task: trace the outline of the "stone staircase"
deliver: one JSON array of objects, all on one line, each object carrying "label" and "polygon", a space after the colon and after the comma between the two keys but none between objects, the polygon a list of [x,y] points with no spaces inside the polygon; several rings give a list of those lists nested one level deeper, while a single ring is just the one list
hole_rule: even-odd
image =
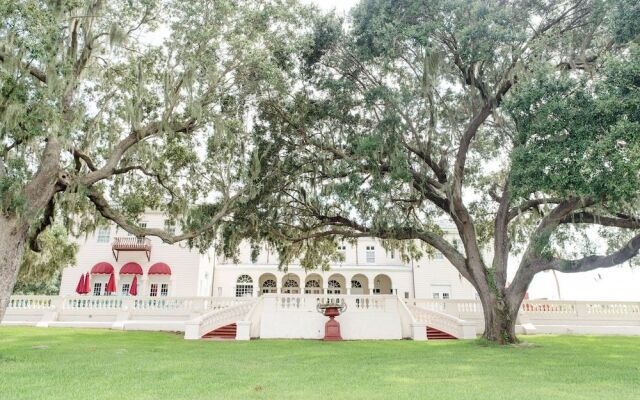
[{"label": "stone staircase", "polygon": [[221,309],[213,310],[189,321],[185,323],[185,339],[191,340],[204,339],[225,339],[250,340],[250,327],[251,325],[249,316],[254,308],[260,300],[258,299],[237,304]]},{"label": "stone staircase", "polygon": [[209,332],[202,336],[202,339],[208,339],[229,340],[235,340],[237,332],[237,323],[233,323],[213,330]]},{"label": "stone staircase", "polygon": [[434,328],[427,326],[426,329],[427,340],[455,340],[458,338],[450,334]]}]

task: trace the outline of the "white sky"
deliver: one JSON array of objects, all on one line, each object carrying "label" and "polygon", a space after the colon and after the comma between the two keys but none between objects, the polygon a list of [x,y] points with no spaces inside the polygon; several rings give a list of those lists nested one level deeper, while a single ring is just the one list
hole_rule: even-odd
[{"label": "white sky", "polygon": [[340,15],[347,11],[358,2],[355,0],[302,0],[303,3],[312,3],[317,5],[321,8],[327,10],[335,9],[336,13]]}]

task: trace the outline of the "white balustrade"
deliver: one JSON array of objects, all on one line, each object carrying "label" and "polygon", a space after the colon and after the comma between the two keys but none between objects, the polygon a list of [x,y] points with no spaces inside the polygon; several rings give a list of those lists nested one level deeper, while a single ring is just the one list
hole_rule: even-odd
[{"label": "white balustrade", "polygon": [[57,296],[45,296],[23,295],[15,295],[10,298],[8,305],[8,309],[19,309],[40,310],[44,310],[54,308],[59,297]]},{"label": "white balustrade", "polygon": [[199,317],[192,321],[187,322],[185,336],[186,339],[198,339],[207,333],[220,327],[244,320],[256,304],[257,300],[253,299],[252,301],[244,301],[222,309],[215,309]]},{"label": "white balustrade", "polygon": [[398,300],[396,296],[382,295],[316,295],[311,294],[299,295],[284,294],[280,295],[266,294],[260,297],[266,298],[275,297],[276,301],[276,309],[285,311],[289,310],[310,311],[316,311],[317,304],[334,303],[338,305],[346,304],[347,312],[384,311],[386,307],[386,303],[390,300],[394,303]]},{"label": "white balustrade", "polygon": [[[114,321],[113,327],[134,326],[138,329],[150,329],[181,330],[185,323],[204,315],[208,316],[205,326],[220,322],[219,318],[236,318],[256,304],[257,298],[185,297],[95,296],[43,296],[15,295],[10,299],[3,323],[22,324],[38,323],[42,326],[60,325],[76,323],[80,326],[84,323],[105,326]],[[331,302],[348,306],[344,318],[349,318],[348,314],[360,314],[364,318],[380,318],[375,313],[398,313],[398,301],[404,301],[408,309],[399,312],[416,314],[413,321],[408,321],[409,316],[403,316],[403,324],[412,323],[419,324],[428,322],[433,327],[453,334],[457,332],[459,321],[472,322],[480,333],[483,327],[483,315],[481,302],[472,300],[414,299],[400,299],[396,296],[388,295],[265,294],[258,299],[275,315],[291,312],[317,313],[316,306],[320,303]],[[640,334],[640,302],[557,301],[525,300],[521,306],[518,323],[532,325],[540,333],[595,333]],[[259,328],[255,322],[260,320],[260,309],[253,318],[253,325],[249,327],[255,337]],[[229,313],[218,313],[228,309]]]},{"label": "white balustrade", "polygon": [[417,322],[450,334],[455,337],[460,338],[470,338],[475,337],[475,328],[468,329],[472,327],[476,324],[470,322],[464,321],[451,315],[432,310],[426,309],[411,305],[408,305],[408,308]]}]

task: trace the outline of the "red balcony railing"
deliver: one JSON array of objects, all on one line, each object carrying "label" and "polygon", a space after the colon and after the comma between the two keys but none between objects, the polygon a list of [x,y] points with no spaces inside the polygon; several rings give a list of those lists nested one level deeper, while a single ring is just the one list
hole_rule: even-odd
[{"label": "red balcony railing", "polygon": [[115,259],[118,260],[120,250],[121,251],[144,251],[149,261],[152,247],[151,240],[145,237],[115,237],[112,246],[112,251]]}]

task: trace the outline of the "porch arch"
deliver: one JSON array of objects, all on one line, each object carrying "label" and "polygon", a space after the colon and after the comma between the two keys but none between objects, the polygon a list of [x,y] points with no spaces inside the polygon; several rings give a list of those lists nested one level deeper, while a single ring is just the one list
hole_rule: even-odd
[{"label": "porch arch", "polygon": [[318,274],[314,273],[307,276],[305,280],[305,285],[304,294],[321,294],[323,291],[323,278]]},{"label": "porch arch", "polygon": [[351,294],[362,294],[369,295],[369,280],[365,275],[361,274],[357,274],[352,276],[350,284],[351,290]]},{"label": "porch arch", "polygon": [[327,294],[346,294],[347,290],[346,281],[343,275],[339,274],[333,274],[328,278],[327,283]]},{"label": "porch arch", "polygon": [[263,294],[273,293],[277,293],[277,279],[275,275],[271,273],[265,273],[260,276],[259,281],[260,293]]},{"label": "porch arch", "polygon": [[283,276],[282,281],[282,293],[295,294],[300,294],[300,278],[296,274],[288,273]]},{"label": "porch arch", "polygon": [[384,274],[378,274],[374,279],[374,294],[392,294],[392,283],[391,279],[388,275]]}]

